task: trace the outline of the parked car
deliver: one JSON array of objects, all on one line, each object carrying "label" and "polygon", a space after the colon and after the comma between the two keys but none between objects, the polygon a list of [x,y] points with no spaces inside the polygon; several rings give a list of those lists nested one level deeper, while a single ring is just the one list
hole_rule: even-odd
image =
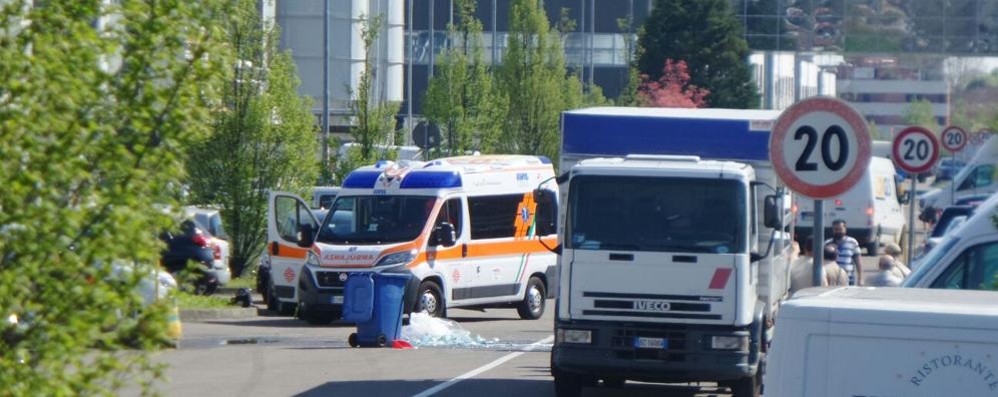
[{"label": "parked car", "polygon": [[966,164],[965,162],[949,158],[942,158],[934,168],[934,172],[937,181],[952,179]]},{"label": "parked car", "polygon": [[[211,241],[212,236],[196,220],[188,218],[182,221],[178,230],[174,231],[165,231],[160,234],[160,238],[167,246],[161,254],[161,264],[169,272],[175,276],[183,274],[180,278],[182,280],[186,279],[193,282],[194,292],[198,294],[210,295],[216,290],[218,286],[227,283],[230,277],[229,269],[225,266],[215,266],[215,259],[216,248],[212,248]],[[194,270],[197,274],[187,274],[187,270]]]},{"label": "parked car", "polygon": [[912,264],[914,270],[904,283],[903,287],[930,288],[998,290],[998,228],[993,219],[998,209],[998,196],[994,196],[979,206],[959,228],[944,236],[935,248]]},{"label": "parked car", "polygon": [[192,218],[198,223],[207,234],[209,245],[212,249],[213,253],[213,267],[217,269],[224,268],[229,272],[224,275],[225,279],[220,284],[227,284],[229,276],[239,277],[244,269],[242,267],[235,269],[230,262],[230,247],[229,238],[224,229],[220,211],[216,209],[189,206],[184,208],[186,217]]}]

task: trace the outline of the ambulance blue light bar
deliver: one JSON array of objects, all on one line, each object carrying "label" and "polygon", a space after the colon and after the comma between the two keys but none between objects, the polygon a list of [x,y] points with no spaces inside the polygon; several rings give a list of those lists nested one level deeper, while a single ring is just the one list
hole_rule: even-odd
[{"label": "ambulance blue light bar", "polygon": [[343,188],[357,188],[368,189],[373,188],[382,172],[380,171],[353,171],[345,179],[342,185]]},{"label": "ambulance blue light bar", "polygon": [[437,189],[444,188],[456,188],[462,186],[462,180],[459,172],[449,171],[421,171],[411,173],[405,176],[401,183],[400,188],[405,189],[412,189],[433,188]]}]

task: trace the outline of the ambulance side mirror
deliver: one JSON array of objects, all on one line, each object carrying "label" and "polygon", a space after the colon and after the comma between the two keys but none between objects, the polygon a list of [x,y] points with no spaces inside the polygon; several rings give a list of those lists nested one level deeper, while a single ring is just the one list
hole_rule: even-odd
[{"label": "ambulance side mirror", "polygon": [[311,224],[303,224],[299,226],[299,238],[297,244],[300,247],[307,248],[312,246],[314,242],[314,236],[315,232]]},{"label": "ambulance side mirror", "polygon": [[456,241],[456,232],[454,226],[449,223],[442,223],[434,228],[434,245],[443,246],[453,246]]}]

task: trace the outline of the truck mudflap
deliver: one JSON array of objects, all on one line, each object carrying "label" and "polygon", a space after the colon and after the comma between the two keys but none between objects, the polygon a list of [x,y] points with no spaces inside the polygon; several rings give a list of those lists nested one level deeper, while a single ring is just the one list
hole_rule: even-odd
[{"label": "truck mudflap", "polygon": [[[591,344],[567,343],[558,336],[552,349],[551,364],[553,372],[569,373],[595,377],[615,377],[648,382],[732,381],[755,375],[759,366],[759,342],[761,327],[757,322],[745,327],[692,325],[625,323],[611,324],[600,322],[570,321],[557,321],[555,334],[561,336],[565,330],[591,331]],[[736,338],[741,341],[736,349],[724,349],[711,347],[715,337]],[[661,347],[649,348],[656,343],[661,343]]]}]

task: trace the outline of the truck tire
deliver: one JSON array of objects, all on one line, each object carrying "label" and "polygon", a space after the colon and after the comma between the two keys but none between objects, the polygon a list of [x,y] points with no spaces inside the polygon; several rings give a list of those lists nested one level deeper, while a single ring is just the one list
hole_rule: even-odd
[{"label": "truck tire", "polygon": [[446,309],[442,291],[440,287],[435,281],[429,280],[424,280],[419,286],[415,304],[414,312],[419,312],[424,311],[432,317],[442,318],[446,317]]},{"label": "truck tire", "polygon": [[733,397],[757,397],[761,396],[761,372],[755,375],[743,378],[742,378],[731,383],[730,386]]},{"label": "truck tire", "polygon": [[583,387],[591,387],[596,385],[598,379],[579,375],[557,371],[555,371],[554,377],[555,395],[558,397],[577,397],[581,395]]},{"label": "truck tire", "polygon": [[538,277],[531,277],[528,282],[523,300],[518,304],[517,309],[520,319],[533,320],[539,319],[544,313],[546,301],[546,291],[543,283]]}]

